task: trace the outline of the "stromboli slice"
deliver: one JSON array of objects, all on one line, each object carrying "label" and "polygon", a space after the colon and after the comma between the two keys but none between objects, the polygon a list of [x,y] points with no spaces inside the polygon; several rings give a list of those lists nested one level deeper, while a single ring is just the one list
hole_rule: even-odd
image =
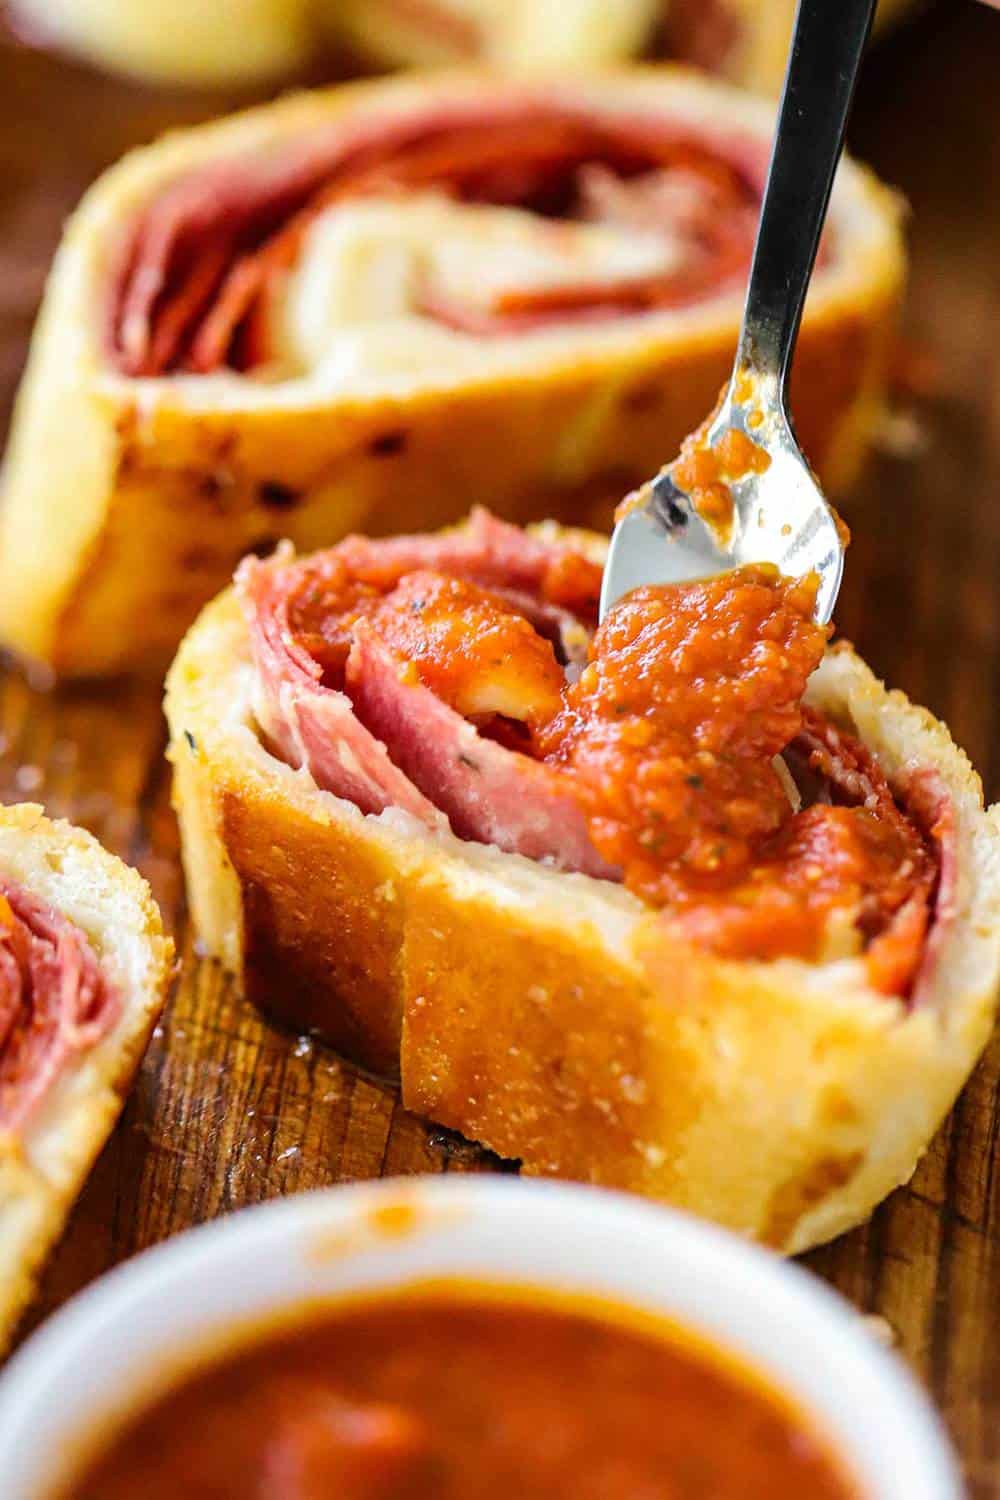
[{"label": "stromboli slice", "polygon": [[[777,92],[782,79],[794,12],[793,0],[615,0],[610,6],[599,0],[331,0],[226,0],[225,6],[193,0],[43,0],[8,0],[7,10],[14,27],[30,41],[58,46],[111,70],[155,80],[199,84],[277,76],[298,70],[328,42],[347,42],[361,59],[377,65],[425,67],[482,61],[511,72],[547,66],[586,66],[620,62],[650,52],[697,65],[746,86]],[[908,8],[911,0],[880,0],[875,27],[881,30]]]},{"label": "stromboli slice", "polygon": [[62,48],[106,69],[153,81],[205,85],[278,76],[303,66],[312,53],[316,38],[312,0],[148,0],[9,0],[4,10],[16,30],[30,41]]},{"label": "stromboli slice", "polygon": [[[239,556],[287,536],[304,549],[327,544],[356,526],[374,534],[454,520],[462,494],[516,519],[583,511],[649,474],[709,410],[729,367],[772,119],[769,106],[676,69],[652,69],[515,86],[472,75],[360,85],[308,94],[163,141],[128,158],[92,189],[69,226],[54,266],[17,409],[6,469],[0,536],[0,639],[68,675],[162,666],[198,607],[227,581]],[[800,343],[795,411],[804,446],[829,486],[840,487],[854,474],[880,412],[888,350],[905,269],[896,199],[856,164],[844,163]]]},{"label": "stromboli slice", "polygon": [[[613,63],[652,52],[695,65],[746,87],[777,94],[784,76],[795,11],[795,0],[619,0],[612,6],[596,0],[536,0],[530,5],[506,0],[329,0],[331,22],[373,61],[394,66],[427,67],[482,59],[511,71],[545,66]],[[887,28],[909,5],[911,0],[881,0],[876,16],[876,33]]]},{"label": "stromboli slice", "polygon": [[[296,1026],[313,1026],[372,1069],[399,1073],[406,1105],[519,1161],[528,1172],[575,1177],[650,1194],[719,1220],[787,1251],[800,1250],[856,1223],[909,1173],[975,1062],[992,1024],[1000,961],[1000,818],[983,810],[980,782],[942,725],[880,684],[847,646],[831,650],[809,683],[810,727],[800,749],[828,796],[848,807],[877,808],[886,777],[895,797],[885,816],[907,820],[932,850],[936,879],[915,937],[905,902],[883,930],[916,947],[908,973],[872,964],[877,939],[839,936],[815,957],[736,958],[712,951],[669,910],[658,912],[614,880],[573,872],[580,857],[558,842],[536,859],[456,835],[434,818],[383,803],[366,812],[338,794],[337,737],[322,760],[306,745],[298,770],[279,756],[274,738],[296,706],[270,691],[261,671],[260,638],[247,624],[261,604],[256,584],[296,565],[286,557],[250,568],[240,587],[210,604],[184,643],[170,675],[166,700],[191,910],[204,945],[237,974],[248,997]],[[307,691],[336,697],[346,649],[339,627],[315,634],[306,591],[303,614],[281,616],[284,644],[305,639],[324,672]],[[454,574],[457,536],[467,550],[462,572],[502,600],[502,579],[481,566],[490,524],[480,519],[443,544]],[[488,806],[496,785],[475,786],[483,734],[467,743],[466,800]],[[579,548],[600,561],[598,538],[543,528],[540,549]],[[355,642],[378,625],[378,602],[360,599],[361,625],[352,628]],[[363,542],[347,544],[354,576],[375,579]],[[434,766],[410,759],[409,774],[427,791]],[[488,742],[518,753],[509,724]],[[546,572],[536,570],[535,597],[545,597]],[[405,566],[434,565],[416,550]]]},{"label": "stromboli slice", "polygon": [[73,1202],[112,1129],[163,1003],[173,953],[146,883],[84,831],[46,818],[39,807],[26,804],[0,808],[0,1115],[0,1350],[7,1344],[18,1316],[31,1297],[43,1260],[60,1235]]}]

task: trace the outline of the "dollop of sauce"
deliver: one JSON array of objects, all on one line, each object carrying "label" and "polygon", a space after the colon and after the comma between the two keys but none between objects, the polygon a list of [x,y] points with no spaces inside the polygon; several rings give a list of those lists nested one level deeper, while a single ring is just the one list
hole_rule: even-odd
[{"label": "dollop of sauce", "polygon": [[611,610],[594,639],[589,663],[577,682],[566,688],[563,707],[538,736],[538,753],[561,764],[578,779],[590,813],[592,836],[606,858],[624,871],[626,883],[646,900],[661,906],[693,884],[713,889],[741,878],[764,839],[780,830],[789,810],[788,795],[772,761],[799,731],[801,693],[823,654],[828,631],[812,622],[815,581],[789,582],[763,565],[687,584],[638,588]]},{"label": "dollop of sauce", "polygon": [[299,571],[288,605],[288,626],[297,645],[321,665],[327,685],[341,687],[354,628],[360,619],[375,615],[378,632],[403,660],[411,661],[420,680],[456,708],[473,677],[501,666],[510,673],[518,667],[529,672],[524,660],[556,662],[543,631],[552,628],[545,611],[563,612],[588,633],[596,625],[603,568],[572,549],[554,551],[533,589],[505,587],[475,576],[421,564],[351,537],[337,547],[306,562]]},{"label": "dollop of sauce", "polygon": [[[563,764],[578,781],[594,843],[607,861],[622,870],[625,884],[646,902],[664,908],[691,940],[723,957],[767,959],[785,955],[814,960],[852,954],[869,942],[869,975],[881,989],[901,988],[910,977],[925,927],[935,867],[920,830],[898,808],[883,775],[852,739],[842,737],[841,753],[856,756],[865,778],[865,803],[848,807],[820,801],[795,813],[775,758],[795,742],[804,724],[802,697],[809,677],[822,658],[829,632],[813,620],[817,579],[786,580],[772,567],[757,565],[698,582],[635,590],[611,611],[594,638],[589,665],[565,691],[563,708],[535,738],[538,754]],[[811,751],[812,769],[824,770],[821,751]]]}]

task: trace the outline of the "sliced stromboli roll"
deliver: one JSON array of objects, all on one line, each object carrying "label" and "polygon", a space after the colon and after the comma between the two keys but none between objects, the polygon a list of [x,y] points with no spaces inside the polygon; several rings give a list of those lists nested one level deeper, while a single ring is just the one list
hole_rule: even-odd
[{"label": "sliced stromboli roll", "polygon": [[[375,534],[456,520],[460,496],[472,495],[510,518],[586,512],[586,504],[646,477],[710,409],[730,365],[773,117],[767,105],[673,69],[526,84],[464,76],[361,85],[301,96],[164,142],[130,157],[93,188],[69,226],[51,277],[13,427],[0,532],[0,639],[66,674],[161,666],[199,606],[227,582],[239,557],[288,536],[300,547],[324,546],[357,526]],[[855,471],[881,407],[886,359],[904,271],[897,201],[857,165],[844,164],[800,344],[796,412],[803,443],[828,484],[839,485]]]},{"label": "sliced stromboli roll", "polygon": [[[608,64],[651,53],[692,64],[744,86],[776,94],[783,80],[795,12],[795,0],[620,0],[612,6],[597,0],[535,0],[529,5],[504,0],[330,0],[326,11],[335,34],[345,34],[363,54],[378,63],[410,67],[465,63],[479,59],[512,70],[559,65]],[[876,16],[876,31],[883,30],[907,8],[911,0],[881,0]]]},{"label": "sliced stromboli roll", "polygon": [[[509,72],[551,66],[608,65],[651,53],[694,64],[747,86],[776,92],[782,80],[795,7],[794,0],[550,0],[226,0],[226,4],[206,4],[204,0],[24,0],[7,0],[6,14],[14,30],[29,42],[61,48],[109,70],[157,81],[206,84],[288,75],[342,42],[363,61],[378,66],[426,67],[484,62]],[[875,27],[880,30],[911,5],[912,0],[880,0]]]},{"label": "sliced stromboli roll", "polygon": [[237,975],[250,999],[292,1026],[314,1028],[372,1070],[400,1075],[406,1105],[537,1172],[643,1191],[792,1251],[828,1238],[863,1218],[912,1168],[978,1057],[992,1023],[1000,962],[1000,820],[944,726],[881,685],[847,645],[828,650],[811,619],[810,589],[757,569],[714,583],[632,595],[592,637],[603,544],[593,535],[547,527],[526,534],[480,513],[458,531],[378,542],[356,537],[312,558],[250,561],[190,631],[168,678],[167,708],[189,898],[202,943]]},{"label": "sliced stromboli roll", "polygon": [[0,1350],[9,1342],[17,1317],[31,1297],[42,1262],[62,1231],[71,1206],[91,1166],[111,1132],[163,1004],[172,963],[172,948],[146,883],[81,829],[46,818],[38,806],[26,804],[0,809]]},{"label": "sliced stromboli roll", "polygon": [[66,0],[7,0],[5,14],[13,28],[29,42],[62,49],[106,69],[153,81],[203,85],[280,76],[302,66],[312,54],[316,40],[313,0],[208,0]]}]

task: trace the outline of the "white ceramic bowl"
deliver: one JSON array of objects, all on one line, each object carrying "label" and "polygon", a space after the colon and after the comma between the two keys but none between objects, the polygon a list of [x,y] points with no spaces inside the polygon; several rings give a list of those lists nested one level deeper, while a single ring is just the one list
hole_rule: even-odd
[{"label": "white ceramic bowl", "polygon": [[0,1378],[0,1471],[3,1500],[40,1500],[48,1495],[81,1437],[155,1387],[155,1375],[235,1324],[301,1301],[449,1276],[597,1294],[670,1317],[747,1358],[811,1413],[858,1482],[865,1500],[960,1500],[962,1488],[941,1423],[901,1364],[877,1344],[854,1311],[809,1274],[710,1226],[633,1198],[586,1188],[491,1177],[401,1179],[301,1195],[252,1209],[181,1236],[119,1268],[77,1297],[28,1341]]}]

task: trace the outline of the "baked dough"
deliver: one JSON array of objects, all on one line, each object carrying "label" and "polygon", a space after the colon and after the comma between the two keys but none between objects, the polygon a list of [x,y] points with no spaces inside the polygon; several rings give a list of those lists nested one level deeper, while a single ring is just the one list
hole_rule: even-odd
[{"label": "baked dough", "polygon": [[[229,580],[238,557],[287,536],[308,550],[357,528],[377,535],[453,521],[470,497],[518,521],[553,513],[579,521],[655,470],[709,411],[727,374],[741,313],[742,273],[683,304],[629,315],[549,321],[533,330],[483,337],[400,307],[397,253],[418,266],[429,245],[444,248],[443,289],[475,298],[480,281],[502,297],[504,268],[525,259],[534,274],[557,275],[536,242],[552,221],[512,208],[486,208],[488,249],[475,249],[474,204],[367,199],[316,219],[302,254],[270,308],[274,362],[249,375],[224,364],[210,373],[127,374],[110,346],[109,325],[135,227],[178,181],[209,183],[198,212],[212,219],[217,203],[353,140],[381,140],[495,120],[512,128],[553,112],[635,131],[677,130],[738,162],[737,173],[764,173],[772,116],[769,105],[672,67],[517,85],[470,75],[356,85],[310,93],[172,137],[126,158],[90,191],[68,226],[53,268],[18,402],[6,465],[0,537],[0,640],[66,675],[162,669],[197,609]],[[898,200],[861,167],[845,161],[832,203],[830,253],[815,275],[797,357],[796,420],[804,446],[829,489],[842,490],[858,468],[883,409],[886,370],[905,269]],[[566,240],[591,275],[612,253],[626,280],[662,251],[648,237],[575,221]],[[434,226],[459,220],[456,240]]]},{"label": "baked dough", "polygon": [[104,850],[90,834],[65,822],[51,822],[36,805],[25,804],[0,808],[0,877],[10,880],[69,920],[84,933],[120,1003],[115,1021],[96,1043],[71,1058],[19,1129],[0,1131],[0,1352],[8,1343],[18,1317],[31,1298],[43,1262],[62,1232],[71,1206],[114,1125],[165,998],[173,950],[147,886],[138,874]]},{"label": "baked dough", "polygon": [[[415,0],[326,0],[325,7],[335,34],[344,33],[366,58],[382,65],[420,67],[466,62],[480,57],[508,70],[527,70],[547,66],[615,63],[655,51],[697,66],[746,87],[777,95],[784,77],[797,0],[619,0],[610,6],[598,0]],[[876,33],[884,30],[910,6],[913,0],[881,0],[876,15]]]},{"label": "baked dough", "polygon": [[109,70],[156,82],[207,85],[279,76],[303,66],[313,53],[316,37],[313,0],[8,0],[7,9],[14,26],[29,37],[64,49]]},{"label": "baked dough", "polygon": [[663,10],[663,0],[617,0],[611,5],[596,0],[441,0],[322,0],[333,35],[345,35],[363,57],[383,66],[432,67],[481,60],[496,68],[514,71],[550,66],[591,66],[625,61],[646,51]]},{"label": "baked dough", "polygon": [[[874,991],[861,956],[826,962],[722,960],[694,947],[621,886],[432,830],[397,807],[367,816],[270,753],[257,732],[247,626],[233,590],[210,604],[187,636],[168,679],[167,713],[190,907],[203,947],[236,974],[248,997],[301,1027],[314,1027],[375,1072],[400,1075],[405,1105],[521,1163],[523,1170],[638,1191],[706,1216],[786,1252],[801,1251],[854,1225],[909,1174],[975,1063],[992,1026],[1000,968],[1000,809],[984,812],[980,781],[942,724],[878,682],[849,646],[833,648],[809,684],[808,700],[866,745],[900,797],[928,787],[952,815],[934,921],[916,990],[908,1001]],[[601,540],[565,532],[599,560]]]}]

